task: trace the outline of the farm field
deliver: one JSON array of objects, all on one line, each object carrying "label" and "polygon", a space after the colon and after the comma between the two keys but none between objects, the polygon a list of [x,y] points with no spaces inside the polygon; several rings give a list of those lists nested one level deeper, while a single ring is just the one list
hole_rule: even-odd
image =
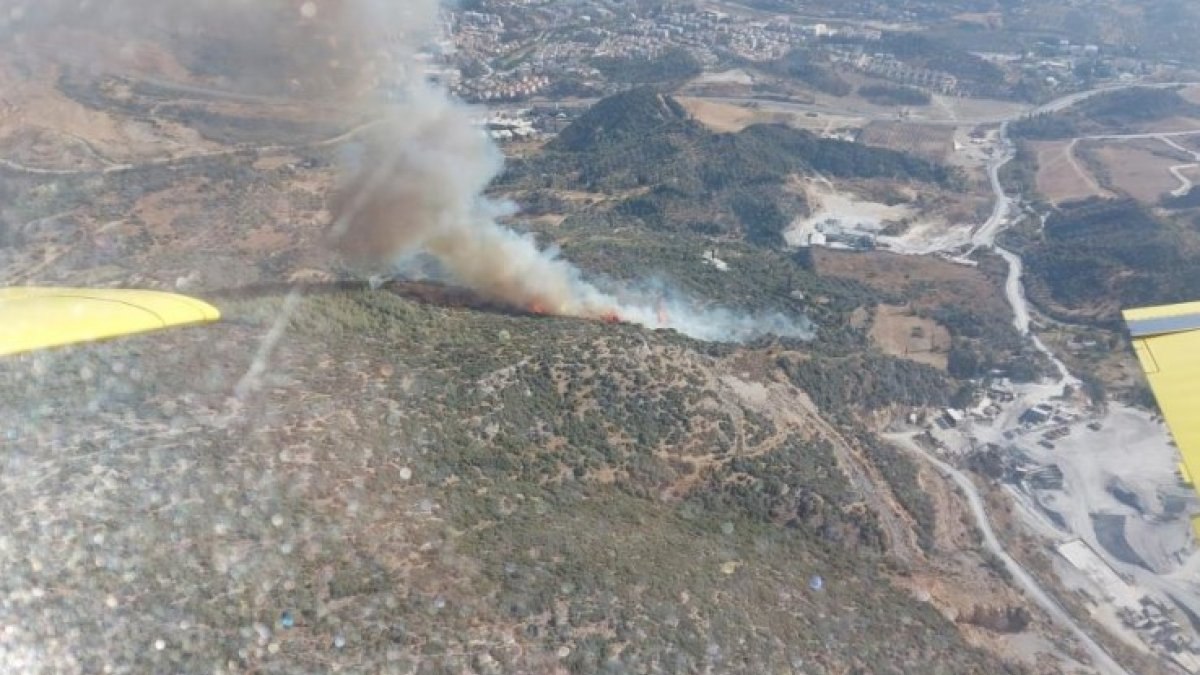
[{"label": "farm field", "polygon": [[1153,141],[1158,147],[1145,142],[1133,143],[1114,142],[1101,145],[1093,151],[1104,180],[1113,191],[1126,194],[1144,203],[1154,203],[1164,194],[1176,189],[1180,183],[1171,172],[1171,168],[1187,162],[1164,144]]},{"label": "farm field", "polygon": [[863,143],[910,153],[928,159],[941,162],[946,160],[953,148],[954,129],[951,127],[887,121],[876,121],[867,125],[863,130],[859,139]]}]

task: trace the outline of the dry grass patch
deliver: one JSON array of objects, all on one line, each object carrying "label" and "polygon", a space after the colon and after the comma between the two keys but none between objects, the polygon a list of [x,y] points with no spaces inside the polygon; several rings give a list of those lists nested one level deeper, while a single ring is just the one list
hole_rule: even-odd
[{"label": "dry grass patch", "polygon": [[931,311],[941,306],[954,306],[980,313],[1002,315],[1011,312],[1000,288],[981,268],[964,266],[937,257],[904,255],[882,252],[847,252],[815,247],[812,254],[818,274],[856,280],[874,289],[889,293],[900,293],[905,296],[913,312]]},{"label": "dry grass patch", "polygon": [[1108,143],[1093,151],[1111,187],[1144,203],[1156,203],[1162,195],[1179,187],[1179,182],[1171,172],[1171,167],[1178,165],[1182,162],[1168,146],[1160,143],[1152,147],[1142,143]]},{"label": "dry grass patch", "polygon": [[37,156],[27,157],[31,162],[38,161],[36,168],[81,169],[70,158],[82,153],[93,162],[97,159],[120,163],[176,155],[181,151],[196,152],[211,150],[217,147],[202,139],[195,131],[175,126],[155,125],[139,120],[121,119],[107,112],[94,110],[68,98],[55,86],[60,73],[56,68],[43,67],[30,73],[24,72],[21,64],[0,61],[0,137],[18,145],[27,144],[31,134],[36,135],[42,144],[49,143],[65,156],[55,156],[53,149],[40,151]]},{"label": "dry grass patch", "polygon": [[1200,152],[1200,133],[1197,134],[1185,136],[1172,137],[1171,140],[1188,150],[1198,152]]},{"label": "dry grass patch", "polygon": [[1074,143],[1070,141],[1031,142],[1030,144],[1037,156],[1037,190],[1049,201],[1056,204],[1100,195],[1107,197],[1108,193],[1082,164],[1074,154]]},{"label": "dry grass patch", "polygon": [[1146,133],[1168,133],[1200,131],[1200,119],[1193,117],[1173,117],[1147,125],[1143,130]]},{"label": "dry grass patch", "polygon": [[875,121],[865,127],[859,138],[862,143],[909,153],[935,161],[945,161],[953,149],[953,127],[884,121]]},{"label": "dry grass patch", "polygon": [[680,98],[680,102],[695,119],[714,131],[721,133],[736,133],[754,124],[765,123],[786,123],[793,117],[785,113],[769,112],[747,105],[737,105],[721,103],[692,98]]},{"label": "dry grass patch", "polygon": [[933,321],[916,315],[907,306],[881,305],[876,309],[870,335],[873,343],[885,353],[944,370],[947,368],[951,337],[947,329]]}]

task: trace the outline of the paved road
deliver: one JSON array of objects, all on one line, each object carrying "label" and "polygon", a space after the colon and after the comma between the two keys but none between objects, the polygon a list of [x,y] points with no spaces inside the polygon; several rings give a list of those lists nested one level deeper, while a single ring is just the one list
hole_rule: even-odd
[{"label": "paved road", "polygon": [[[907,120],[919,124],[962,127],[1005,123],[1029,115],[1058,112],[1099,94],[1136,87],[1161,88],[1195,85],[1199,82],[1168,82],[1164,83],[1118,83],[1068,95],[1038,106],[1025,106],[1017,116],[990,115],[970,117],[957,117],[951,112],[947,118],[937,119],[914,118]],[[816,113],[830,116],[859,118],[873,120],[897,120],[896,114],[892,113],[846,110],[823,104],[781,101],[764,98],[728,96],[690,95],[691,98],[718,103],[743,106],[752,105],[767,111],[779,111],[797,114]],[[558,104],[583,107],[593,105],[599,98],[583,98],[567,100],[535,99],[527,102],[494,104],[486,107],[495,110],[516,110],[528,108],[534,105],[553,105]]]},{"label": "paved road", "polygon": [[975,521],[983,535],[985,548],[1000,559],[1016,581],[1026,592],[1053,620],[1070,629],[1093,659],[1095,667],[1102,672],[1112,675],[1131,675],[1103,647],[1092,638],[1056,600],[1045,591],[1034,577],[1017,561],[1009,554],[993,530],[982,498],[974,484],[965,474],[930,454],[915,441],[911,435],[893,434],[884,438],[911,451],[938,469],[942,474],[955,482],[966,496]]}]

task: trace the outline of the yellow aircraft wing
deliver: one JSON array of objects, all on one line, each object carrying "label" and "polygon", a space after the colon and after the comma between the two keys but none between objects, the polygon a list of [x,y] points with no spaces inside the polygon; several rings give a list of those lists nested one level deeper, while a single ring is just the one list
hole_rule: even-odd
[{"label": "yellow aircraft wing", "polygon": [[141,333],[172,327],[214,322],[220,318],[219,310],[197,299],[163,292],[140,290],[10,287],[0,289],[0,357],[53,347]]},{"label": "yellow aircraft wing", "polygon": [[[1128,310],[1123,313],[1133,341],[1133,346],[1181,454],[1180,470],[1183,479],[1200,493],[1196,480],[1200,478],[1200,302]],[[1200,521],[1193,519],[1193,525],[1200,537]]]}]

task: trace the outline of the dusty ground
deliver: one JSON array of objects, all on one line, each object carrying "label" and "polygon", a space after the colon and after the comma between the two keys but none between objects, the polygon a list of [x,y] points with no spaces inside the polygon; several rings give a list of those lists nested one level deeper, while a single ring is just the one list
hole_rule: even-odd
[{"label": "dusty ground", "polygon": [[1108,194],[1075,155],[1073,151],[1077,144],[1072,141],[1047,141],[1030,143],[1036,153],[1038,166],[1037,183],[1038,190],[1049,202],[1058,203],[1086,198],[1091,196]]},{"label": "dusty ground", "polygon": [[[1192,186],[1200,182],[1200,166],[1185,167],[1187,166],[1175,169],[1182,177],[1191,182]],[[1188,189],[1186,183],[1180,181],[1172,191],[1173,193],[1178,192],[1184,192]]]},{"label": "dusty ground", "polygon": [[917,316],[907,307],[888,305],[880,305],[875,312],[870,333],[873,343],[885,353],[946,370],[951,337],[947,329],[932,320]]},{"label": "dusty ground", "polygon": [[[1038,335],[1064,362],[1073,373],[1092,372],[1104,383],[1110,395],[1116,397],[1145,382],[1141,369],[1132,352],[1124,343],[1125,336],[1097,329],[1058,323],[1041,316]],[[1082,347],[1089,339],[1097,342],[1096,347]],[[1110,341],[1120,341],[1110,348]]]},{"label": "dusty ground", "polygon": [[910,153],[930,160],[944,162],[954,147],[954,129],[950,127],[886,121],[875,121],[865,127],[858,138],[863,143]]},{"label": "dusty ground", "polygon": [[1024,108],[1022,104],[1006,101],[986,99],[934,96],[934,102],[935,106],[947,112],[951,119],[967,120],[998,120],[1009,119],[1020,114]]},{"label": "dusty ground", "polygon": [[[1013,103],[988,99],[977,99],[950,97],[934,95],[931,105],[902,108],[910,114],[909,120],[914,124],[923,120],[936,121],[960,121],[967,125],[1006,119],[1021,113],[1022,105]],[[841,98],[818,92],[813,92],[815,106],[832,110],[842,110],[849,114],[861,115],[870,119],[895,120],[900,107],[892,106],[882,106],[876,105],[854,94]],[[886,81],[852,72],[839,71],[838,75],[857,88],[862,85],[886,83]]]},{"label": "dusty ground", "polygon": [[1142,130],[1147,133],[1182,132],[1191,131],[1200,129],[1200,119],[1193,117],[1174,117],[1148,125]]},{"label": "dusty ground", "polygon": [[694,98],[680,98],[680,103],[700,122],[714,131],[724,133],[740,131],[748,126],[761,123],[790,123],[796,116],[780,112],[768,112],[751,106],[717,102]]},{"label": "dusty ground", "polygon": [[1180,92],[1184,98],[1196,104],[1200,104],[1200,86],[1191,86],[1184,89]]},{"label": "dusty ground", "polygon": [[44,65],[27,75],[10,63],[0,62],[0,146],[6,159],[44,169],[92,169],[115,163],[135,162],[144,159],[211,150],[217,146],[206,141],[194,130],[171,124],[151,124],[144,121],[117,117],[107,112],[89,108],[64,96],[55,85],[60,70],[54,66]]},{"label": "dusty ground", "polygon": [[954,247],[945,245],[946,241],[967,241],[971,225],[986,219],[987,199],[971,191],[960,193],[913,186],[886,180],[839,181],[836,186],[821,178],[811,179],[794,178],[789,187],[805,197],[810,207],[810,214],[794,221],[785,232],[785,240],[792,246],[808,245],[813,234],[821,231],[828,233],[834,229],[877,236],[877,244],[882,248],[917,255]]},{"label": "dusty ground", "polygon": [[691,84],[731,84],[750,85],[754,84],[755,80],[754,76],[745,70],[740,68],[719,72],[707,72],[694,79]]},{"label": "dusty ground", "polygon": [[[1193,547],[1188,512],[1195,504],[1195,496],[1179,482],[1176,466],[1178,455],[1161,423],[1146,412],[1114,404],[1106,414],[1098,431],[1078,425],[1050,451],[1027,440],[1020,445],[1037,462],[1058,464],[1067,478],[1064,491],[1048,491],[1037,496],[1043,507],[1058,513],[1095,551],[1107,552],[1106,562],[1144,587],[1176,593],[1179,600],[1195,607],[1200,600],[1200,589],[1191,570],[1199,554]],[[1094,518],[1097,514],[1124,519],[1122,533],[1101,537],[1103,528]],[[1123,561],[1114,544],[1125,545],[1138,561]]]},{"label": "dusty ground", "polygon": [[935,535],[938,557],[944,566],[938,575],[919,573],[894,577],[894,583],[909,590],[918,600],[930,602],[946,617],[957,622],[965,637],[971,644],[1000,653],[1027,664],[1036,673],[1061,673],[1067,668],[1061,649],[1053,644],[1053,640],[1038,630],[1007,634],[987,630],[971,624],[977,611],[1020,606],[1024,599],[1010,588],[996,587],[994,574],[977,563],[974,558],[953,552],[974,546],[974,532],[970,515],[951,483],[922,465],[920,480],[922,488],[934,501],[939,515]]},{"label": "dusty ground", "polygon": [[797,220],[785,231],[785,240],[792,246],[807,245],[811,236],[818,231],[818,227],[836,227],[847,230],[876,233],[893,223],[916,217],[918,213],[907,203],[912,196],[893,189],[896,199],[891,204],[845,189],[837,189],[827,181],[816,179],[802,179],[796,178],[789,187],[804,196],[812,212],[808,216]]},{"label": "dusty ground", "polygon": [[911,297],[911,307],[916,310],[932,309],[942,305],[954,305],[979,312],[1001,314],[1011,311],[1001,290],[981,269],[962,265],[938,258],[912,256],[881,252],[859,253],[840,252],[827,249],[814,249],[813,253],[817,271],[824,275],[854,279],[874,288],[891,292],[902,292]]},{"label": "dusty ground", "polygon": [[1155,141],[1153,145],[1143,142],[1132,143],[1126,142],[1104,143],[1091,152],[1097,160],[1107,181],[1116,191],[1125,193],[1144,203],[1156,203],[1162,195],[1179,187],[1179,182],[1170,172],[1171,167],[1184,163],[1177,152],[1160,142]]}]

